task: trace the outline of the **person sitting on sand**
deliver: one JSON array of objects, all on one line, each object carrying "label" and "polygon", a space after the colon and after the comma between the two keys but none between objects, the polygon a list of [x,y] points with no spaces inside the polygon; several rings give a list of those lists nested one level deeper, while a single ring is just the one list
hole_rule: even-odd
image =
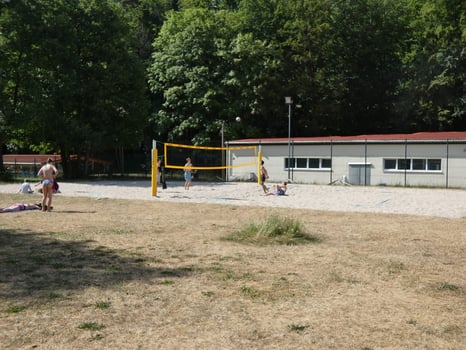
[{"label": "person sitting on sand", "polygon": [[282,182],[282,184],[273,185],[274,192],[269,192],[265,194],[267,195],[285,195],[287,190],[287,182]]},{"label": "person sitting on sand", "polygon": [[25,194],[29,194],[35,192],[32,189],[30,184],[27,179],[24,179],[24,181],[21,185],[18,192],[21,193]]},{"label": "person sitting on sand", "polygon": [[17,212],[27,210],[40,210],[41,208],[41,204],[28,204],[20,203],[16,203],[6,208],[0,208],[0,213]]}]

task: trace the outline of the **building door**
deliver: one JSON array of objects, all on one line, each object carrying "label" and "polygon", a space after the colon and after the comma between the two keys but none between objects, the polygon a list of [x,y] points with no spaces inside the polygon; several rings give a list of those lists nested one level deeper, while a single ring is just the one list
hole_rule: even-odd
[{"label": "building door", "polygon": [[349,164],[348,181],[350,184],[355,185],[370,185],[371,165],[372,164],[357,163],[359,164]]}]

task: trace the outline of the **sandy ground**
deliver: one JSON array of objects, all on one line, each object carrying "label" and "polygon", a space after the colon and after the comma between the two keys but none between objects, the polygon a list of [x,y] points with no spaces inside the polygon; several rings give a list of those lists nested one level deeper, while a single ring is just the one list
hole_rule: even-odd
[{"label": "sandy ground", "polygon": [[[104,181],[71,183],[67,182],[60,182],[60,196],[78,196],[96,198],[110,198],[199,203],[213,203],[246,206],[261,206],[298,208],[333,211],[386,213],[444,217],[453,218],[466,218],[466,190],[450,189],[425,189],[385,187],[336,186],[320,185],[289,184],[287,196],[265,196],[260,186],[256,183],[238,182],[220,183],[193,183],[190,190],[185,190],[183,182],[174,182],[168,183],[167,189],[158,188],[156,197],[152,197],[151,183],[148,179],[143,181]],[[0,185],[0,193],[15,193],[20,188],[18,184]],[[0,207],[12,204],[3,203],[0,199]],[[36,196],[41,194],[31,194]]]}]

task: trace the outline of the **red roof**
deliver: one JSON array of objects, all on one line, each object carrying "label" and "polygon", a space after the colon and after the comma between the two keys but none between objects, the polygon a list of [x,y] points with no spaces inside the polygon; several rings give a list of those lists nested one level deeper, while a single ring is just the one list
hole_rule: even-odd
[{"label": "red roof", "polygon": [[61,156],[56,154],[3,154],[3,162],[12,164],[16,163],[17,164],[45,164],[50,157],[53,160],[58,163],[61,162]]},{"label": "red roof", "polygon": [[[461,140],[466,142],[466,132],[460,131],[451,131],[449,132],[423,132],[408,134],[374,134],[350,136],[332,136],[310,137],[292,137],[291,141],[295,143],[318,142],[342,142],[365,141],[443,141],[447,140],[452,141],[456,141]],[[258,138],[256,139],[243,139],[230,141],[227,143],[281,143],[288,142],[288,138]]]}]

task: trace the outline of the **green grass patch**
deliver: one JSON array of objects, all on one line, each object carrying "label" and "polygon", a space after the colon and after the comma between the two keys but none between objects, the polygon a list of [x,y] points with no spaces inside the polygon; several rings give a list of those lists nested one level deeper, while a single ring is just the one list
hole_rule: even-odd
[{"label": "green grass patch", "polygon": [[241,293],[245,296],[254,299],[258,298],[263,294],[259,290],[253,287],[244,286],[242,287],[241,288]]},{"label": "green grass patch", "polygon": [[406,269],[405,265],[401,262],[390,261],[388,265],[388,273],[391,274],[398,274],[404,270]]},{"label": "green grass patch", "polygon": [[258,223],[251,223],[241,230],[233,233],[227,236],[225,240],[260,245],[271,245],[275,244],[280,245],[294,245],[320,242],[320,238],[305,232],[303,224],[299,221],[292,218],[274,215],[267,218],[262,222]]},{"label": "green grass patch", "polygon": [[455,291],[455,292],[459,290],[461,288],[457,286],[446,282],[442,282],[438,288],[440,290]]},{"label": "green grass patch", "polygon": [[230,280],[236,281],[243,280],[249,281],[254,280],[254,276],[253,274],[249,272],[241,273],[237,273],[233,270],[224,268],[222,265],[217,262],[213,262],[209,268],[209,272],[210,270],[215,276],[215,277],[225,281]]},{"label": "green grass patch", "polygon": [[100,330],[106,327],[103,324],[94,322],[85,322],[78,326],[79,329],[97,331],[95,330]]},{"label": "green grass patch", "polygon": [[48,299],[58,299],[63,298],[63,294],[56,292],[50,292],[47,296]]},{"label": "green grass patch", "polygon": [[26,306],[14,305],[16,306],[12,306],[8,308],[7,308],[6,312],[9,313],[18,313],[24,311],[26,308]]},{"label": "green grass patch", "polygon": [[96,303],[96,307],[100,309],[106,309],[110,308],[111,304],[110,302],[102,301]]},{"label": "green grass patch", "polygon": [[288,326],[289,330],[292,331],[299,333],[303,332],[309,327],[308,325],[296,324],[292,324]]}]

